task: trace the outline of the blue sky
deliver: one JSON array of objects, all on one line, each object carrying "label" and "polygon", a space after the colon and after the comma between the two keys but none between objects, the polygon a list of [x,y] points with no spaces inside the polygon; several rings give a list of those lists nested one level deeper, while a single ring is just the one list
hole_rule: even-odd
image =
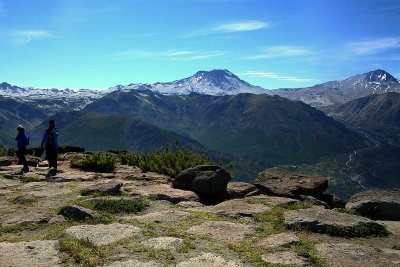
[{"label": "blue sky", "polygon": [[0,80],[22,86],[73,88],[106,88],[119,84],[165,82],[188,77],[200,70],[227,69],[250,83],[268,88],[303,87],[331,80],[343,79],[349,76],[381,68],[400,79],[400,1],[392,0],[186,0],[0,0]]}]

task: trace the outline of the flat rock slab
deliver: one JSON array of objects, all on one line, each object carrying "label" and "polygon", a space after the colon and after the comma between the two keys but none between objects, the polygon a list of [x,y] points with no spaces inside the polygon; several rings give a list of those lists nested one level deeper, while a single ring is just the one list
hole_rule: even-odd
[{"label": "flat rock slab", "polygon": [[[326,233],[328,229],[334,229],[334,227],[338,227],[342,229],[351,230],[352,227],[360,226],[362,225],[380,230],[384,229],[383,225],[364,217],[354,215],[345,213],[340,213],[335,211],[319,208],[310,208],[306,209],[294,210],[285,212],[284,217],[285,218],[284,223],[288,228],[297,227],[305,228],[311,231],[319,233]],[[371,232],[371,236],[372,235],[377,233]],[[330,234],[335,234],[334,232],[330,232]]]},{"label": "flat rock slab", "polygon": [[202,253],[201,255],[196,257],[190,258],[188,260],[181,262],[176,265],[176,267],[206,267],[204,266],[211,267],[243,267],[244,265],[238,261],[232,260],[228,260],[224,258],[221,256],[211,253]]},{"label": "flat rock slab", "polygon": [[290,251],[285,251],[281,252],[278,252],[263,254],[261,259],[267,263],[274,264],[288,265],[293,266],[291,265],[300,266],[309,266],[309,262],[306,258],[299,256],[294,252]]},{"label": "flat rock slab", "polygon": [[184,201],[194,201],[198,202],[200,200],[197,194],[191,191],[172,188],[169,184],[155,184],[151,185],[132,187],[133,191],[132,194],[135,195],[155,197],[157,199],[162,200],[166,200],[170,202],[175,204]]},{"label": "flat rock slab", "polygon": [[66,233],[71,235],[79,239],[92,241],[96,246],[107,245],[141,232],[140,228],[130,225],[115,223],[106,225],[102,224],[96,225],[87,225],[73,226],[67,229],[66,228]]},{"label": "flat rock slab", "polygon": [[183,239],[179,238],[171,237],[159,237],[157,238],[152,238],[148,240],[142,242],[142,244],[146,247],[150,247],[156,249],[163,249],[176,250],[182,243],[183,245]]},{"label": "flat rock slab", "polygon": [[204,235],[208,235],[212,238],[216,240],[230,243],[242,241],[248,236],[255,233],[255,228],[251,226],[242,224],[229,222],[225,221],[209,221],[203,223],[199,225],[193,226],[185,232],[191,234]]},{"label": "flat rock slab", "polygon": [[162,267],[165,265],[162,265],[154,261],[144,262],[139,261],[134,259],[129,259],[131,260],[117,261],[110,263],[104,265],[103,267]]},{"label": "flat rock slab", "polygon": [[318,195],[323,193],[328,187],[328,182],[326,178],[319,176],[315,176],[303,174],[299,174],[288,171],[283,169],[277,168],[271,168],[259,173],[256,180],[254,185],[263,193],[271,195],[290,197],[296,197],[300,195]]},{"label": "flat rock slab", "polygon": [[327,267],[348,266],[378,267],[395,267],[400,265],[400,255],[399,251],[387,249],[381,250],[375,248],[362,246],[361,245],[345,243],[332,244],[328,243],[321,243],[316,245],[316,249],[318,253],[321,258],[325,263]]},{"label": "flat rock slab", "polygon": [[8,243],[4,242],[0,243],[0,266],[21,267],[52,267],[63,266],[60,259],[58,249],[58,241],[52,240],[46,240],[42,241],[34,241],[26,242]]},{"label": "flat rock slab", "polygon": [[246,199],[250,200],[255,199],[253,200],[258,200],[264,204],[275,206],[284,206],[298,203],[301,201],[291,198],[274,196],[260,195],[256,195],[258,196],[253,196]]},{"label": "flat rock slab", "polygon": [[400,221],[376,221],[379,223],[384,224],[387,229],[387,230],[393,234],[400,236]]},{"label": "flat rock slab", "polygon": [[182,211],[174,210],[170,210],[168,211],[156,212],[138,216],[133,216],[125,217],[125,219],[135,219],[142,223],[149,222],[161,223],[170,224],[175,224],[179,221],[181,221],[192,217],[193,216],[191,213]]},{"label": "flat rock slab", "polygon": [[400,189],[370,189],[356,194],[350,198],[346,205],[346,209],[352,209],[361,214],[370,218],[380,220],[400,220]]},{"label": "flat rock slab", "polygon": [[180,207],[185,208],[196,208],[205,206],[205,205],[199,202],[193,201],[183,201],[176,204]]},{"label": "flat rock slab", "polygon": [[26,213],[20,216],[11,218],[1,223],[2,226],[15,225],[19,225],[38,224],[47,224],[54,215],[49,214],[33,213]]},{"label": "flat rock slab", "polygon": [[291,232],[285,232],[283,233],[275,234],[267,236],[267,237],[262,239],[258,242],[256,244],[257,246],[265,248],[274,248],[287,245],[291,245],[291,244],[299,242],[299,237],[295,234]]},{"label": "flat rock slab", "polygon": [[226,189],[228,198],[232,199],[235,198],[243,198],[247,196],[250,196],[255,195],[260,193],[258,189],[252,184],[243,182],[229,182]]},{"label": "flat rock slab", "polygon": [[214,206],[207,206],[196,208],[191,208],[187,210],[195,211],[215,213],[224,216],[237,218],[242,217],[253,217],[256,213],[264,212],[270,210],[270,207],[260,204],[251,204],[244,200],[240,199],[235,199],[233,200],[225,201],[221,203]]}]

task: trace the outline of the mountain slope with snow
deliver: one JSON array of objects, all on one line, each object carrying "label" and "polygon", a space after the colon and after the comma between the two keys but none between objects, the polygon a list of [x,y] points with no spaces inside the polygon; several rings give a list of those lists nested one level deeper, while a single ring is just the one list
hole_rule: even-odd
[{"label": "mountain slope with snow", "polygon": [[107,90],[97,90],[81,89],[77,90],[67,89],[60,89],[54,88],[48,89],[28,87],[21,87],[4,82],[0,84],[0,96],[16,100],[23,103],[30,104],[42,110],[50,115],[60,112],[79,110],[83,108],[97,99],[110,92]]},{"label": "mountain slope with snow", "polygon": [[375,94],[380,94],[390,92],[400,92],[400,84],[398,80],[384,70],[378,70],[380,69],[370,72],[353,76],[341,81],[332,81],[316,85],[312,87],[293,89],[282,89],[270,90],[269,93],[276,94],[294,100],[298,100],[315,107],[324,107],[337,104],[343,104],[355,99]]},{"label": "mountain slope with snow", "polygon": [[242,93],[247,93],[258,94],[267,93],[267,91],[263,88],[249,84],[227,70],[213,70],[209,71],[200,71],[190,77],[178,80],[172,82],[148,84],[130,84],[125,86],[120,85],[110,88],[111,91],[116,90],[121,90],[132,89],[141,91],[146,90],[150,90],[165,95],[187,95],[192,93],[196,93],[206,95],[212,95],[216,96],[221,95],[234,95]]}]

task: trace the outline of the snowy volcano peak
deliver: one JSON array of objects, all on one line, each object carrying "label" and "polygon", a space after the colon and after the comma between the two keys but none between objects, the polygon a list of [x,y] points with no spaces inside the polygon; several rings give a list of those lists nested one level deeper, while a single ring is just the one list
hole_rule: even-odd
[{"label": "snowy volcano peak", "polygon": [[129,89],[142,90],[146,89],[166,95],[185,95],[195,93],[209,95],[233,95],[241,93],[248,93],[259,94],[264,93],[267,91],[260,87],[254,86],[242,80],[228,70],[224,70],[216,69],[217,70],[205,71],[199,71],[192,76],[171,82],[162,83],[158,82],[151,85],[146,84],[144,89],[143,84],[139,85],[131,86],[130,85],[119,87],[119,89]]},{"label": "snowy volcano peak", "polygon": [[369,72],[365,74],[365,80],[368,82],[386,82],[390,83],[393,82],[398,83],[398,80],[392,76],[392,75],[385,71],[380,69],[377,69],[377,70]]},{"label": "snowy volcano peak", "polygon": [[232,79],[239,80],[240,80],[237,76],[227,70],[220,70],[216,69],[218,70],[204,71],[200,71],[195,74],[195,75],[191,77],[199,81],[202,80],[207,82],[208,81],[216,85],[221,85],[222,83],[231,81]]}]

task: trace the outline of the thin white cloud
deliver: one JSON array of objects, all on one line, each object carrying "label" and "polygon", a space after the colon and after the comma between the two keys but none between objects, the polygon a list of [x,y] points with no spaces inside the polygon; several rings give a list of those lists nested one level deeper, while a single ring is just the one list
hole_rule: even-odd
[{"label": "thin white cloud", "polygon": [[314,53],[310,50],[300,46],[284,45],[280,46],[276,46],[268,47],[264,48],[262,52],[258,54],[245,57],[243,58],[246,59],[255,59],[253,60],[260,59],[272,58],[281,57],[290,57],[305,56],[313,54]]},{"label": "thin white cloud", "polygon": [[210,26],[204,29],[191,32],[186,35],[188,37],[193,37],[213,34],[222,33],[228,33],[241,32],[252,31],[270,28],[272,27],[272,25],[268,23],[262,21],[254,20],[248,20],[246,21],[239,21],[228,23],[221,24]]},{"label": "thin white cloud", "polygon": [[198,50],[194,51],[180,50],[153,51],[139,50],[131,50],[123,52],[114,54],[111,57],[116,60],[124,60],[145,58],[164,59],[172,60],[177,61],[182,61],[197,60],[215,57],[226,55],[226,51],[212,51]]},{"label": "thin white cloud", "polygon": [[348,46],[352,52],[356,54],[357,55],[363,55],[374,54],[386,51],[391,49],[400,48],[400,39],[398,38],[389,37],[387,38],[383,38],[372,40],[356,42],[349,43]]},{"label": "thin white cloud", "polygon": [[315,82],[316,80],[314,79],[298,77],[294,76],[290,76],[282,75],[272,72],[249,71],[247,71],[238,75],[250,77],[263,78],[276,80],[294,82],[304,83],[309,82]]},{"label": "thin white cloud", "polygon": [[19,45],[25,45],[31,42],[31,41],[41,39],[50,37],[51,35],[48,31],[42,30],[28,30],[24,31],[17,31],[12,34],[13,38],[13,43]]}]

